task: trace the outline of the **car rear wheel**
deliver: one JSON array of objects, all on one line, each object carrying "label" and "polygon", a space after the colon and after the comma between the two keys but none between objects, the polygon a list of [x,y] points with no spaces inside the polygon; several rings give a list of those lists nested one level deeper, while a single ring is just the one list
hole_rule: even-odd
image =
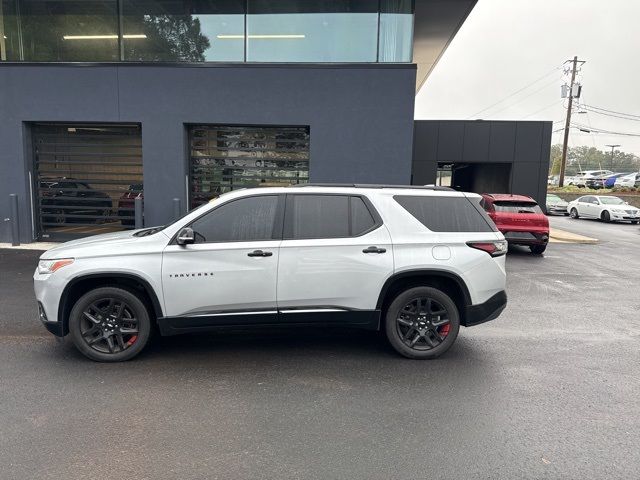
[{"label": "car rear wheel", "polygon": [[578,219],[579,217],[579,216],[578,212],[576,208],[572,208],[570,211],[570,217],[574,219]]},{"label": "car rear wheel", "polygon": [[453,344],[459,332],[460,322],[458,310],[452,299],[445,293],[435,288],[429,287],[415,287],[400,293],[392,302],[387,310],[385,319],[386,323],[385,329],[388,340],[396,351],[407,358],[416,359],[433,359],[445,353]]},{"label": "car rear wheel", "polygon": [[546,250],[547,245],[531,245],[530,248],[531,252],[534,254],[540,255],[541,254]]},{"label": "car rear wheel", "polygon": [[81,297],[74,306],[69,317],[69,331],[74,344],[81,353],[92,360],[103,362],[113,362],[129,360],[141,352],[147,343],[151,332],[151,323],[149,313],[144,303],[134,294],[130,291],[114,287],[102,287],[90,291]]},{"label": "car rear wheel", "polygon": [[606,210],[602,212],[601,216],[601,220],[608,223],[609,222],[611,221],[610,213]]}]

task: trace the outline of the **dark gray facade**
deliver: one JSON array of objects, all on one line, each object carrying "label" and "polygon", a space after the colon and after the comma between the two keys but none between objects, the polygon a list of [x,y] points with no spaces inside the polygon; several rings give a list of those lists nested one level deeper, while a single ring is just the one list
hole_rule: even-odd
[{"label": "dark gray facade", "polygon": [[528,195],[544,205],[546,193],[552,128],[552,122],[536,121],[456,121],[420,120],[415,122],[412,183],[418,185],[437,183],[438,167],[452,168],[452,186],[465,190],[480,193],[510,193]]},{"label": "dark gray facade", "polygon": [[[29,174],[33,168],[33,160],[30,127],[34,122],[97,123],[141,124],[144,185],[145,225],[161,224],[172,219],[172,198],[180,198],[184,209],[187,192],[187,126],[191,124],[264,125],[302,125],[310,127],[309,178],[313,182],[410,183],[413,135],[414,86],[416,81],[416,66],[411,64],[352,64],[348,65],[296,64],[213,64],[191,65],[128,64],[58,65],[0,63],[0,217],[9,217],[9,194],[16,193],[19,198],[21,242],[33,241],[32,190]],[[7,223],[0,229],[0,241],[10,241],[10,230]]]}]

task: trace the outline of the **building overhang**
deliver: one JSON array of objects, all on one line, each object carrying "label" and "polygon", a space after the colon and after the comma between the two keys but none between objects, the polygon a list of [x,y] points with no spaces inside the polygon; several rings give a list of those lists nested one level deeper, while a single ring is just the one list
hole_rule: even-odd
[{"label": "building overhang", "polygon": [[417,65],[416,88],[416,93],[418,92],[456,34],[476,4],[478,0],[415,0],[413,62]]}]

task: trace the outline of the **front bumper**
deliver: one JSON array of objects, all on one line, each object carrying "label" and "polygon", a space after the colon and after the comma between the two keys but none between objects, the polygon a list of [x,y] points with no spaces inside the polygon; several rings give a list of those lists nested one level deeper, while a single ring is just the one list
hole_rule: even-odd
[{"label": "front bumper", "polygon": [[465,310],[465,315],[462,324],[463,326],[468,327],[480,324],[497,318],[505,308],[507,303],[507,296],[505,291],[500,291],[491,297],[485,302],[481,304],[467,306]]},{"label": "front bumper", "polygon": [[563,215],[568,213],[567,210],[567,206],[553,206],[549,205],[551,206],[547,206],[547,213],[550,214],[561,214]]}]

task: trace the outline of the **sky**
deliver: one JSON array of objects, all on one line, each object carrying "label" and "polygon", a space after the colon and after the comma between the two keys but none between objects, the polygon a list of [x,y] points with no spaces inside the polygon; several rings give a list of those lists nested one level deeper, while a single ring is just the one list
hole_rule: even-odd
[{"label": "sky", "polygon": [[[575,102],[571,122],[609,131],[635,134],[639,136],[627,136],[587,133],[571,128],[569,146],[587,145],[610,151],[606,144],[620,144],[619,149],[640,155],[640,27],[640,0],[479,0],[477,4],[416,97],[415,119],[551,120],[554,130],[563,129],[567,102],[561,98],[561,86],[564,82],[563,62],[576,56],[585,62],[577,78],[583,86],[580,103],[610,111],[636,115],[638,119],[630,120],[590,112],[578,114]],[[562,143],[562,130],[553,134],[552,143]]]}]

